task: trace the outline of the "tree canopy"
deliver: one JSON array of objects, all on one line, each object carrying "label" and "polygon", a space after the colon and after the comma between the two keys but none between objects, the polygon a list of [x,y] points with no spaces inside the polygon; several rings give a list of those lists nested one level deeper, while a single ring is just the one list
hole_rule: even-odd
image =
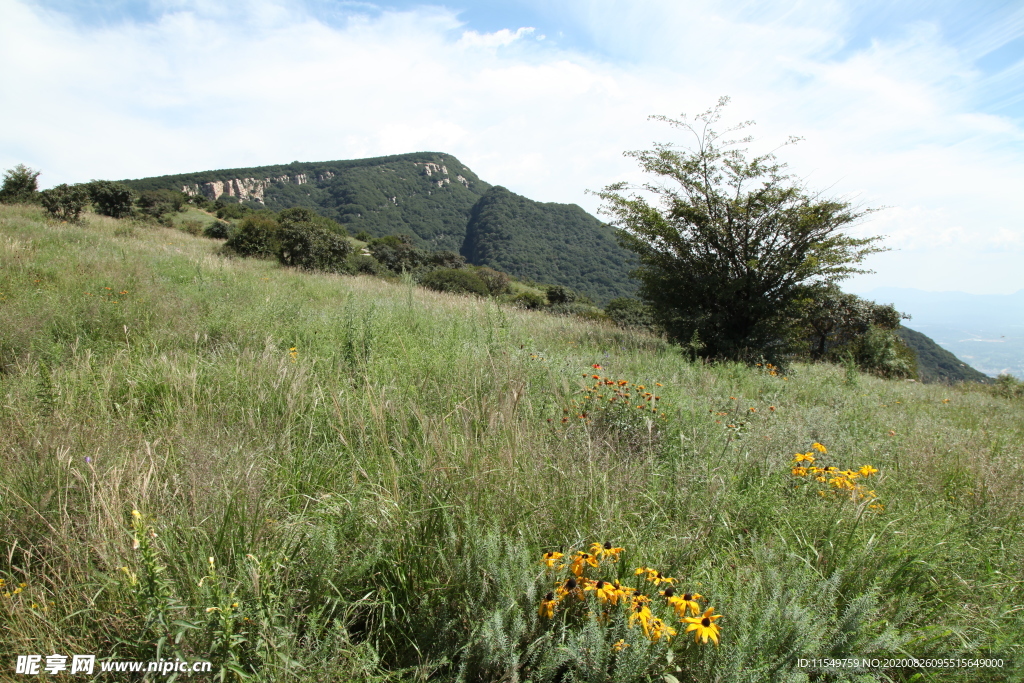
[{"label": "tree canopy", "polygon": [[856,267],[870,254],[886,250],[876,245],[881,237],[855,238],[841,232],[871,212],[805,189],[771,153],[748,158],[745,146],[752,138],[730,139],[726,136],[753,123],[745,122],[719,133],[714,129],[729,98],[721,98],[717,106],[690,119],[654,118],[691,133],[696,144],[681,148],[671,143],[657,144],[653,150],[626,152],[658,180],[640,186],[612,185],[597,193],[605,202],[602,212],[613,217],[621,245],[639,256],[640,266],[633,274],[640,280],[639,296],[651,307],[657,322],[675,342],[700,341],[703,356],[735,359],[774,358],[785,352],[792,338],[800,302],[854,273],[868,272]]}]

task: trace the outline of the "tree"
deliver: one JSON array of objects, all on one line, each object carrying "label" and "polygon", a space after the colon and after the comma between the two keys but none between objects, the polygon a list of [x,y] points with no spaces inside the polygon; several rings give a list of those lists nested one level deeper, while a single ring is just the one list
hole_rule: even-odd
[{"label": "tree", "polygon": [[80,184],[70,185],[62,184],[39,193],[41,202],[45,209],[56,219],[74,222],[78,220],[88,201],[89,196],[87,190]]},{"label": "tree", "polygon": [[87,191],[97,213],[116,218],[122,218],[130,216],[133,212],[136,193],[125,185],[112,181],[94,180],[84,186]]},{"label": "tree", "polygon": [[30,202],[35,200],[38,188],[37,179],[40,173],[29,168],[22,164],[18,164],[12,169],[5,171],[2,187],[0,187],[0,203],[15,203]]},{"label": "tree", "polygon": [[881,237],[853,238],[840,231],[871,212],[855,209],[850,203],[807,192],[770,153],[748,159],[742,145],[752,139],[731,140],[722,137],[753,124],[746,122],[720,133],[713,130],[729,98],[721,98],[717,106],[689,120],[652,117],[693,134],[697,146],[681,149],[670,143],[656,145],[654,150],[629,152],[646,172],[656,174],[662,182],[632,188],[621,182],[596,193],[606,202],[601,211],[616,219],[620,244],[638,255],[641,266],[633,274],[641,283],[638,294],[651,307],[656,321],[673,341],[699,343],[704,357],[745,360],[779,357],[788,350],[799,303],[810,291],[864,271],[854,267],[869,255],[886,249],[876,246]]},{"label": "tree", "polygon": [[813,360],[837,360],[859,342],[872,327],[891,331],[898,328],[902,320],[911,316],[898,312],[893,305],[879,304],[842,291],[834,285],[813,292],[813,296],[802,303],[800,321],[804,328],[801,334],[807,343],[806,354]]}]

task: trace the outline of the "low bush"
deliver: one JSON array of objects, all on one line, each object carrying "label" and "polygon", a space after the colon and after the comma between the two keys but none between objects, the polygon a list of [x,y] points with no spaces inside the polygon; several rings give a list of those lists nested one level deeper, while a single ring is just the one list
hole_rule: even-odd
[{"label": "low bush", "polygon": [[217,220],[206,227],[203,232],[205,237],[213,239],[227,239],[230,235],[231,224],[224,221]]},{"label": "low bush", "polygon": [[277,257],[282,264],[308,270],[335,272],[347,272],[347,259],[353,249],[348,240],[314,224],[303,222],[289,222],[280,226],[277,234],[278,244]]},{"label": "low bush", "polygon": [[420,282],[423,286],[438,291],[454,293],[469,293],[485,297],[489,294],[488,289],[483,280],[474,273],[467,270],[457,269],[439,269],[426,274]]},{"label": "low bush", "polygon": [[380,275],[385,269],[374,257],[363,254],[356,254],[349,259],[349,269],[354,274]]},{"label": "low bush", "polygon": [[136,198],[136,193],[128,187],[120,183],[95,179],[84,186],[97,213],[116,218],[124,218],[132,215]]},{"label": "low bush", "polygon": [[543,308],[546,303],[545,299],[536,293],[527,291],[519,294],[512,298],[509,302],[510,303],[521,308],[535,310]]},{"label": "low bush", "polygon": [[41,172],[28,168],[23,164],[19,164],[13,168],[5,172],[2,186],[0,186],[0,203],[6,204],[32,202],[37,199],[37,179]]},{"label": "low bush", "polygon": [[280,246],[278,235],[279,226],[275,218],[262,214],[253,214],[241,220],[225,244],[225,248],[241,256],[250,257],[269,257],[274,256],[278,253]]},{"label": "low bush", "polygon": [[500,296],[509,292],[509,276],[505,273],[486,266],[481,266],[476,269],[476,274],[485,284],[491,296]]},{"label": "low bush", "polygon": [[50,215],[59,220],[74,221],[78,220],[88,201],[88,193],[82,185],[72,185],[62,184],[39,193],[41,202]]}]

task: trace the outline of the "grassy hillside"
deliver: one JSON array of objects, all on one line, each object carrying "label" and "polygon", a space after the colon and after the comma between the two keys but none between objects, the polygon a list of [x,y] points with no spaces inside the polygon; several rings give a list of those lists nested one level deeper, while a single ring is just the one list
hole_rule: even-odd
[{"label": "grassy hillside", "polygon": [[[207,659],[225,679],[272,681],[672,681],[883,681],[1012,681],[1024,670],[1024,535],[1022,531],[1024,404],[977,389],[849,377],[832,366],[797,366],[785,377],[770,369],[693,364],[655,337],[372,279],[294,272],[269,261],[225,259],[210,241],[176,231],[88,216],[84,225],[49,223],[38,208],[0,206],[0,627],[4,671],[12,671],[14,654],[89,653],[114,660]],[[834,668],[799,659],[905,656],[1000,659],[1003,666]],[[680,621],[663,593],[665,576],[720,618],[720,646],[693,641],[708,626]],[[583,576],[560,601],[570,570],[544,567],[541,553],[563,551],[566,561],[596,541],[625,549],[579,568]],[[794,453],[811,454],[819,467],[877,468],[849,488],[794,474]],[[605,602],[585,579],[617,579],[651,600]]]}]

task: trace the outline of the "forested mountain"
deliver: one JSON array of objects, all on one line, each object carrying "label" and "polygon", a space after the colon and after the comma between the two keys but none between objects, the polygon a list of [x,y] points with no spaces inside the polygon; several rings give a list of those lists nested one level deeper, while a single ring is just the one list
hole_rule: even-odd
[{"label": "forested mountain", "polygon": [[170,189],[217,200],[276,210],[305,206],[344,225],[352,235],[364,231],[373,237],[405,233],[421,248],[462,252],[472,264],[490,266],[509,273],[544,283],[566,286],[584,293],[600,304],[635,290],[627,272],[633,267],[632,255],[616,244],[613,230],[576,205],[536,202],[485,182],[453,156],[433,151],[364,159],[303,163],[212,171],[121,181],[137,190]]},{"label": "forested mountain", "polygon": [[989,377],[962,361],[953,354],[940,346],[928,336],[920,332],[901,326],[895,332],[915,352],[917,359],[917,367],[919,379],[925,382],[934,382],[955,383],[967,381],[987,383],[993,381]]},{"label": "forested mountain", "polygon": [[472,263],[486,265],[515,275],[543,282],[568,283],[601,302],[631,293],[634,288],[630,283],[629,272],[636,264],[635,258],[616,243],[613,229],[587,213],[577,205],[537,202],[513,193],[500,185],[487,191],[473,207],[461,253]]}]

